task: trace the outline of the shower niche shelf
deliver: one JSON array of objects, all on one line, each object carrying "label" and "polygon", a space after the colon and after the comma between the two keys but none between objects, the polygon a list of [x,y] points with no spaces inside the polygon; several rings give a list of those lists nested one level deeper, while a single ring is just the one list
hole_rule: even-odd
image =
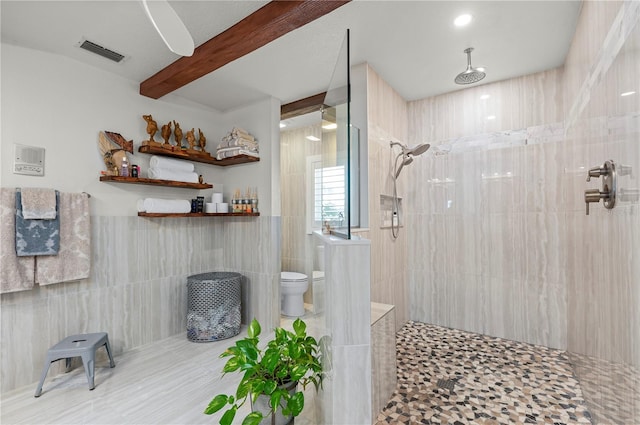
[{"label": "shower niche shelf", "polygon": [[[393,196],[381,194],[380,197],[380,229],[390,229],[392,224],[393,214],[394,207],[393,209],[394,198]],[[400,227],[403,227],[402,222],[402,198],[398,196],[398,215]]]}]

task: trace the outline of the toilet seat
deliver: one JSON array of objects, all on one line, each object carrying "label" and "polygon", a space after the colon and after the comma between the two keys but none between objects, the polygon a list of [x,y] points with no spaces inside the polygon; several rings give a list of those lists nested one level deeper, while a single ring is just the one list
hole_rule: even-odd
[{"label": "toilet seat", "polygon": [[299,282],[307,280],[307,276],[305,274],[294,272],[284,271],[282,272],[281,273],[281,281],[294,282]]}]

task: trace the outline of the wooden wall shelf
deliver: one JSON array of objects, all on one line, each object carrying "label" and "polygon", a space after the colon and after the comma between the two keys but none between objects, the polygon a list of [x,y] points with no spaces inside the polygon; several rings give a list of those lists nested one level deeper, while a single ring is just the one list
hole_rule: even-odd
[{"label": "wooden wall shelf", "polygon": [[174,151],[160,147],[145,145],[141,145],[138,150],[141,153],[151,154],[170,157],[221,166],[226,166],[254,162],[258,162],[260,158],[247,155],[240,155],[220,160],[212,156],[196,154],[190,154],[183,150],[179,151],[178,150]]},{"label": "wooden wall shelf", "polygon": [[213,187],[213,184],[201,183],[197,183],[181,182],[169,180],[162,180],[134,177],[112,176],[100,176],[100,181],[133,184],[151,185],[181,188],[196,189],[208,189]]},{"label": "wooden wall shelf", "polygon": [[187,217],[238,217],[242,216],[249,217],[253,217],[260,216],[260,213],[153,213],[139,212],[137,216],[144,217],[149,217],[153,218],[156,217]]}]

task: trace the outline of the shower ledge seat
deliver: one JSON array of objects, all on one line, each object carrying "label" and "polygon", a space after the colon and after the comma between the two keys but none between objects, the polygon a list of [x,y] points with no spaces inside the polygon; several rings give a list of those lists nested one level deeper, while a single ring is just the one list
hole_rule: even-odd
[{"label": "shower ledge seat", "polygon": [[115,367],[111,349],[108,338],[108,334],[106,332],[83,334],[69,336],[53,346],[48,350],[42,374],[34,396],[39,397],[42,392],[42,387],[51,363],[65,358],[66,366],[66,370],[68,373],[71,362],[71,358],[78,357],[82,358],[84,368],[87,378],[90,390],[94,389],[95,354],[98,348],[105,346],[106,351],[110,361],[110,368]]}]

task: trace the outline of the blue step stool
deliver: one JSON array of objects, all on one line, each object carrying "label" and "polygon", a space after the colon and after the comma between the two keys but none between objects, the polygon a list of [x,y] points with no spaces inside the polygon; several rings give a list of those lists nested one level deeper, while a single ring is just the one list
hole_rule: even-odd
[{"label": "blue step stool", "polygon": [[95,356],[96,350],[104,345],[110,360],[110,368],[116,367],[113,358],[107,332],[82,334],[69,336],[53,346],[48,350],[42,374],[37,388],[35,393],[35,397],[39,397],[42,392],[42,387],[51,363],[62,359],[66,359],[66,370],[68,373],[71,362],[71,358],[78,357],[82,358],[84,369],[87,377],[90,391],[95,388],[94,382]]}]

